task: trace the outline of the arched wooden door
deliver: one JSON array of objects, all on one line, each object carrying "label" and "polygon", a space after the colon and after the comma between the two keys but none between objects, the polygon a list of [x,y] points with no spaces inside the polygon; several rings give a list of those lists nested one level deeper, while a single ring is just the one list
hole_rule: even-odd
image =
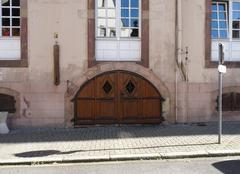
[{"label": "arched wooden door", "polygon": [[161,116],[162,104],[163,99],[159,93],[153,85],[148,81],[142,77],[136,74],[128,72],[122,71],[113,71],[97,76],[89,81],[84,85],[82,87],[77,94],[74,100],[75,104],[75,125],[94,124],[153,124],[159,123],[163,121],[163,117]]}]

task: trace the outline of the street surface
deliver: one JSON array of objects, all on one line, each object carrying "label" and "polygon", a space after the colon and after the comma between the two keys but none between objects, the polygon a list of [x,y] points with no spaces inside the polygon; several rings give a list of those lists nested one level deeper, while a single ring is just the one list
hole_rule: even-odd
[{"label": "street surface", "polygon": [[44,165],[22,166],[4,166],[0,167],[0,174],[109,174],[171,174],[240,174],[240,157],[230,157],[228,158],[205,158],[193,159],[171,160],[143,161],[136,161],[114,162],[91,163],[73,164],[64,164]]}]

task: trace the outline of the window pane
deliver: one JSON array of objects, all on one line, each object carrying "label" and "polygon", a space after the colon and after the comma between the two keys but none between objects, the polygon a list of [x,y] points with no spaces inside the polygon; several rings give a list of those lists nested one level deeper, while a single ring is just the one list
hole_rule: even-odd
[{"label": "window pane", "polygon": [[233,19],[235,20],[239,20],[240,18],[240,12],[233,12]]},{"label": "window pane", "polygon": [[137,29],[131,29],[130,34],[131,37],[138,37],[139,35],[139,30]]},{"label": "window pane", "polygon": [[217,19],[217,14],[218,13],[214,12],[212,14],[212,19]]},{"label": "window pane", "polygon": [[2,8],[2,16],[10,16],[10,8]]},{"label": "window pane", "polygon": [[2,28],[2,36],[10,36],[10,29],[8,28]]},{"label": "window pane", "polygon": [[121,29],[121,37],[129,37],[129,29]]},{"label": "window pane", "polygon": [[220,30],[220,38],[227,38],[227,30]]},{"label": "window pane", "polygon": [[129,19],[123,19],[121,20],[122,22],[121,26],[124,27],[129,27]]},{"label": "window pane", "polygon": [[106,26],[106,20],[104,19],[98,19],[98,27],[103,28],[107,27]]},{"label": "window pane", "polygon": [[108,13],[107,11],[108,15],[108,18],[115,18],[116,16],[116,10],[114,9],[108,9]]},{"label": "window pane", "polygon": [[12,31],[12,36],[20,36],[20,28],[13,28]]},{"label": "window pane", "polygon": [[138,27],[138,20],[136,19],[132,19],[131,22],[131,27]]},{"label": "window pane", "polygon": [[12,26],[20,26],[20,19],[18,18],[13,18],[12,21]]},{"label": "window pane", "polygon": [[13,8],[12,11],[12,16],[20,16],[20,9],[18,8]]},{"label": "window pane", "polygon": [[98,17],[105,18],[106,16],[106,10],[104,9],[99,9],[98,12]]},{"label": "window pane", "polygon": [[121,0],[121,7],[129,7],[129,0]]},{"label": "window pane", "polygon": [[107,7],[110,8],[115,8],[116,7],[116,3],[115,0],[108,0],[108,4]]},{"label": "window pane", "polygon": [[219,19],[226,19],[226,13],[224,12],[220,12],[219,15]]},{"label": "window pane", "polygon": [[114,19],[108,19],[108,27],[115,28],[116,26],[116,20]]},{"label": "window pane", "polygon": [[212,36],[212,38],[218,38],[218,31],[216,30],[212,30],[211,34]]},{"label": "window pane", "polygon": [[212,26],[211,24],[212,28],[218,28],[218,22],[216,21],[212,21]]},{"label": "window pane", "polygon": [[239,35],[240,37],[239,33],[240,31],[233,30],[233,38],[240,38]]},{"label": "window pane", "polygon": [[122,9],[121,12],[121,17],[129,17],[129,10],[127,9]]},{"label": "window pane", "polygon": [[238,2],[233,2],[233,10],[240,10],[240,3]]},{"label": "window pane", "polygon": [[10,0],[3,0],[2,2],[2,6],[10,6]]},{"label": "window pane", "polygon": [[116,29],[114,28],[109,28],[108,31],[109,35],[108,33],[109,37],[116,37]]},{"label": "window pane", "polygon": [[12,6],[20,6],[20,0],[12,0]]},{"label": "window pane", "polygon": [[138,8],[139,6],[139,0],[131,0],[131,7]]},{"label": "window pane", "polygon": [[238,21],[233,21],[233,28],[235,29],[239,29],[240,27],[240,22]]},{"label": "window pane", "polygon": [[101,37],[106,37],[106,28],[98,28],[98,36]]},{"label": "window pane", "polygon": [[131,9],[131,17],[138,17],[139,15],[138,10],[134,9]]},{"label": "window pane", "polygon": [[105,1],[107,0],[98,0],[98,7],[101,7],[99,8],[104,7],[105,7]]},{"label": "window pane", "polygon": [[10,26],[10,18],[2,18],[2,25],[5,26]]},{"label": "window pane", "polygon": [[218,27],[226,29],[227,27],[227,22],[225,21],[220,21],[219,25],[221,25]]},{"label": "window pane", "polygon": [[212,11],[216,11],[217,9],[217,5],[216,4],[212,4]]},{"label": "window pane", "polygon": [[225,6],[226,8],[225,4],[219,4],[218,8],[220,12],[221,11],[226,11]]}]

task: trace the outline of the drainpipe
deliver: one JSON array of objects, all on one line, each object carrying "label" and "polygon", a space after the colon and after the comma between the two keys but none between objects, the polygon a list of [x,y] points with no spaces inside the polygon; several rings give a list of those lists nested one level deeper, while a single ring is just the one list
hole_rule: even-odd
[{"label": "drainpipe", "polygon": [[175,123],[178,123],[178,71],[181,65],[182,53],[182,4],[181,0],[176,0],[176,37],[175,41],[176,53],[175,70]]}]

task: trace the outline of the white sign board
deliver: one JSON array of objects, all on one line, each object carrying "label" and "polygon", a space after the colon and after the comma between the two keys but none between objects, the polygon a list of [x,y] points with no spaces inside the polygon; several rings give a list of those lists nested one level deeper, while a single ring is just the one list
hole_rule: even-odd
[{"label": "white sign board", "polygon": [[218,67],[218,71],[221,73],[226,73],[227,71],[227,69],[225,65],[219,65]]}]

